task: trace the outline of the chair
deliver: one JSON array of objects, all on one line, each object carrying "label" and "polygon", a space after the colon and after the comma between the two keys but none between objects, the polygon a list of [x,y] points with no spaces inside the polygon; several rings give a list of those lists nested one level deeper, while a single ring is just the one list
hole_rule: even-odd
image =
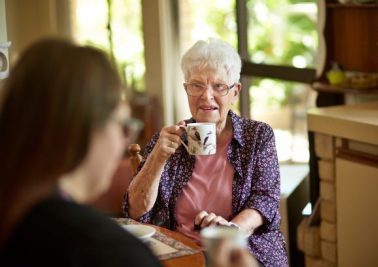
[{"label": "chair", "polygon": [[132,174],[135,175],[137,171],[137,169],[139,165],[142,160],[142,156],[140,154],[141,149],[139,144],[131,144],[128,148],[128,152],[130,156],[129,158],[130,160],[130,166]]}]

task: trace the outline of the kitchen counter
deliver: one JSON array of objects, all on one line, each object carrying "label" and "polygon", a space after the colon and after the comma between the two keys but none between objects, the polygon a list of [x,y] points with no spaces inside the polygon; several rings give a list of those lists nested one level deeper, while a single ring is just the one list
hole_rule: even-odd
[{"label": "kitchen counter", "polygon": [[370,102],[354,105],[336,106],[310,109],[308,112],[308,130],[333,136],[344,138],[351,140],[378,145],[378,102]]}]

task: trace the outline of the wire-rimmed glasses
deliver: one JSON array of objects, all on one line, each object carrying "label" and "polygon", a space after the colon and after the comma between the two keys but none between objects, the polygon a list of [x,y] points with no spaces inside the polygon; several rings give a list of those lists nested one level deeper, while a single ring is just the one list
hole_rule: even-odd
[{"label": "wire-rimmed glasses", "polygon": [[[208,87],[208,85],[200,83],[193,82],[191,83],[184,83],[183,85],[185,89],[185,90],[189,96],[201,96],[203,93]],[[210,85],[213,91],[213,95],[216,96],[223,96],[227,95],[230,90],[235,86],[235,83],[229,86],[226,84],[219,83],[215,83]]]},{"label": "wire-rimmed glasses", "polygon": [[124,137],[128,139],[130,143],[135,142],[138,137],[140,133],[144,126],[144,124],[141,120],[134,118],[127,118],[121,119],[113,117],[113,121],[119,124],[122,129],[122,134],[123,132]]}]

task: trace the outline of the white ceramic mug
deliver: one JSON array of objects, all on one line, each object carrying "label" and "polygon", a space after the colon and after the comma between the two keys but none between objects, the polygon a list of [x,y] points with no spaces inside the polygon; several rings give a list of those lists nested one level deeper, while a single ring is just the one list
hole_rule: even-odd
[{"label": "white ceramic mug", "polygon": [[9,42],[5,43],[0,43],[0,80],[3,79],[7,78],[9,74],[9,69],[8,50],[9,46],[10,48],[11,43]]},{"label": "white ceramic mug", "polygon": [[222,245],[227,245],[229,249],[238,248],[245,248],[247,244],[247,239],[248,235],[242,230],[233,227],[221,226],[211,226],[203,229],[200,233],[202,242],[205,249],[207,260],[207,266],[213,267],[213,259],[217,256],[218,250],[219,245],[223,242],[228,242],[225,244]]},{"label": "white ceramic mug", "polygon": [[188,145],[181,141],[184,146],[190,155],[212,155],[216,153],[216,128],[215,123],[189,123],[184,127],[187,133],[188,139]]}]

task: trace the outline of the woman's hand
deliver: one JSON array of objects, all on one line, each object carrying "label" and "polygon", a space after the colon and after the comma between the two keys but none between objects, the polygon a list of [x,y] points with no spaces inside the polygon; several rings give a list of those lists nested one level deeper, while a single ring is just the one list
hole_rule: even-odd
[{"label": "woman's hand", "polygon": [[148,156],[144,165],[140,171],[132,180],[128,188],[129,216],[136,220],[151,209],[154,205],[157,198],[160,179],[166,161],[176,150],[180,144],[181,134],[185,131],[179,127],[185,125],[185,121],[181,121],[176,125],[164,127],[161,131],[159,138],[150,155]]},{"label": "woman's hand", "polygon": [[235,224],[249,235],[253,234],[254,231],[264,223],[263,219],[261,215],[257,210],[253,209],[243,209],[236,217],[232,218],[232,222],[227,221],[226,219],[213,213],[209,213],[205,211],[200,211],[196,216],[194,222],[194,230],[199,230],[202,228],[214,225],[221,225],[230,226],[231,223]]},{"label": "woman's hand", "polygon": [[228,226],[229,224],[229,222],[225,219],[224,218],[213,213],[209,213],[205,211],[200,211],[196,216],[194,222],[194,227],[199,230],[199,229],[210,226],[215,225],[223,225]]},{"label": "woman's hand", "polygon": [[151,151],[151,156],[157,161],[162,163],[166,161],[171,155],[175,153],[176,149],[181,145],[181,136],[184,131],[181,126],[185,126],[185,121],[181,121],[176,125],[163,127],[160,133],[159,138],[152,152]]}]

